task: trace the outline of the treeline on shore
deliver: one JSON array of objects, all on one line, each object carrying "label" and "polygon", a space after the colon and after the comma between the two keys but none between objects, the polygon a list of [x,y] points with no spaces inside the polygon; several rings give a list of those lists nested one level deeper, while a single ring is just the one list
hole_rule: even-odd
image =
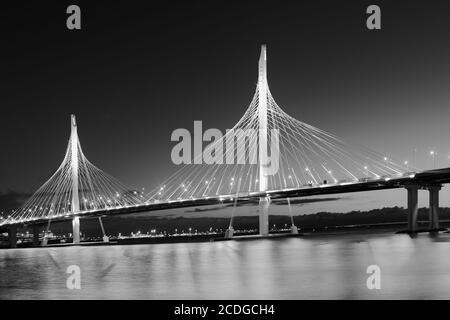
[{"label": "treeline on shore", "polygon": [[[169,234],[185,232],[201,232],[226,230],[230,223],[230,217],[179,217],[149,216],[141,215],[139,216],[103,217],[103,223],[107,234],[115,236],[119,234],[128,235],[139,231],[143,234],[150,233],[153,229],[155,233],[165,232]],[[395,223],[402,223],[407,221],[407,209],[400,207],[388,207],[390,208],[375,209],[368,211],[353,211],[346,213],[319,212],[315,214],[294,215],[294,223],[302,230],[316,230],[347,226],[372,225]],[[239,216],[234,218],[233,225],[236,230],[256,230],[258,226],[258,216]],[[101,236],[101,229],[97,219],[81,219],[81,232],[87,236]],[[289,215],[269,215],[270,229],[282,229],[291,224]],[[50,230],[56,234],[66,234],[71,232],[71,222],[50,225]],[[440,220],[450,220],[450,208],[440,208]],[[428,208],[419,208],[419,220],[428,220]]]}]

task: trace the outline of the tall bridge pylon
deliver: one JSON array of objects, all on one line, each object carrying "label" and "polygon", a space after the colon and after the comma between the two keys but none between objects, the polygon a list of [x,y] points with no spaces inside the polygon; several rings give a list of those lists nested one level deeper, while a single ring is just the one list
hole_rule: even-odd
[{"label": "tall bridge pylon", "polygon": [[[397,178],[414,169],[395,161],[388,155],[377,152],[360,145],[350,144],[335,135],[291,117],[277,104],[270,91],[267,78],[267,47],[263,45],[260,52],[258,70],[258,80],[255,92],[248,108],[236,124],[223,135],[210,137],[211,142],[202,153],[194,155],[195,159],[180,166],[179,170],[148,194],[146,204],[214,198],[232,199],[257,194],[259,198],[259,234],[265,236],[269,233],[268,213],[270,202],[269,193],[321,186],[343,185],[373,180]],[[234,233],[231,225],[228,235]]]},{"label": "tall bridge pylon", "polygon": [[[259,63],[258,90],[258,97],[259,101],[258,108],[259,134],[259,191],[263,192],[267,191],[267,183],[268,179],[266,167],[268,164],[268,121],[267,116],[268,94],[267,69],[267,56],[266,45],[262,45]],[[268,219],[270,200],[268,197],[260,197],[259,214],[259,229],[260,235],[265,236],[269,235],[269,223]]]}]

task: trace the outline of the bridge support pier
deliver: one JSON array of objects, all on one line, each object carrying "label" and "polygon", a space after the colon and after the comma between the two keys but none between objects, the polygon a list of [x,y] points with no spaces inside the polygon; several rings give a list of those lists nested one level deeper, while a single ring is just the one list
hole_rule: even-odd
[{"label": "bridge support pier", "polygon": [[298,234],[298,227],[293,224],[291,226],[291,234]]},{"label": "bridge support pier", "polygon": [[80,242],[80,222],[79,217],[74,217],[72,221],[73,233],[72,231],[73,239],[73,244],[79,244]]},{"label": "bridge support pier", "polygon": [[289,210],[290,217],[291,221],[291,226],[290,230],[291,234],[298,234],[298,230],[297,226],[295,226],[294,220],[291,207],[290,198],[287,198],[287,202]]},{"label": "bridge support pier", "polygon": [[269,214],[270,198],[268,197],[262,197],[260,198],[259,209],[259,232],[261,236],[268,236],[269,234],[269,223],[268,218]]},{"label": "bridge support pier", "polygon": [[38,247],[39,245],[39,227],[37,226],[33,226],[33,247]]},{"label": "bridge support pier", "polygon": [[429,229],[432,230],[438,230],[439,228],[439,192],[441,188],[441,186],[430,186],[429,188],[428,186],[429,194]]},{"label": "bridge support pier", "polygon": [[17,228],[13,226],[8,230],[8,232],[10,248],[17,248]]},{"label": "bridge support pier", "polygon": [[230,226],[225,232],[224,238],[225,237],[226,239],[230,239],[232,238],[234,234],[234,230],[232,226]]},{"label": "bridge support pier", "polygon": [[98,218],[101,228],[103,237],[103,242],[108,243],[109,241],[109,237],[106,235],[104,227],[102,221],[101,217]]},{"label": "bridge support pier", "polygon": [[406,187],[407,191],[407,195],[408,215],[408,223],[407,232],[411,233],[415,233],[417,230],[418,207],[418,192],[419,186],[415,185],[411,185]]}]

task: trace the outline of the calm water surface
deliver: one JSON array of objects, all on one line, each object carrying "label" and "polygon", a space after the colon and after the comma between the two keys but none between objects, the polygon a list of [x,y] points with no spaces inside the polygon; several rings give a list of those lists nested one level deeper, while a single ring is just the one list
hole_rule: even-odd
[{"label": "calm water surface", "polygon": [[[386,233],[360,233],[351,234],[321,235],[307,237],[263,240],[121,246],[76,247],[0,250],[0,299],[255,299],[385,299],[424,298],[433,299],[450,298],[450,234],[440,234],[436,236],[425,234],[415,237]],[[81,269],[81,290],[69,290],[66,286],[67,277],[66,270],[69,265],[78,265]],[[367,290],[367,267],[374,264],[381,268],[381,290]]]}]

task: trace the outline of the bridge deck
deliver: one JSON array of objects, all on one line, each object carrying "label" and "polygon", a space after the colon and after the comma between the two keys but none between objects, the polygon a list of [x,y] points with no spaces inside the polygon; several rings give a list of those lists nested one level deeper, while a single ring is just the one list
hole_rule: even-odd
[{"label": "bridge deck", "polygon": [[[123,207],[80,212],[76,214],[62,215],[51,217],[51,222],[58,222],[71,220],[75,216],[86,218],[120,215],[182,208],[215,205],[229,204],[234,202],[243,203],[258,202],[260,197],[270,196],[271,199],[279,199],[305,197],[319,195],[321,195],[373,191],[380,190],[400,188],[410,185],[418,185],[424,187],[431,185],[438,185],[446,183],[450,183],[450,168],[442,168],[444,169],[429,170],[407,176],[366,181],[364,182],[345,182],[337,184],[306,187],[294,189],[277,190],[265,192],[258,192],[247,194],[239,194],[237,200],[234,199],[235,195],[183,200],[164,202],[146,203],[141,205],[127,206]],[[32,220],[11,222],[2,224],[1,227],[5,228],[9,226],[21,226],[44,225],[48,223],[49,218],[35,218]]]}]

